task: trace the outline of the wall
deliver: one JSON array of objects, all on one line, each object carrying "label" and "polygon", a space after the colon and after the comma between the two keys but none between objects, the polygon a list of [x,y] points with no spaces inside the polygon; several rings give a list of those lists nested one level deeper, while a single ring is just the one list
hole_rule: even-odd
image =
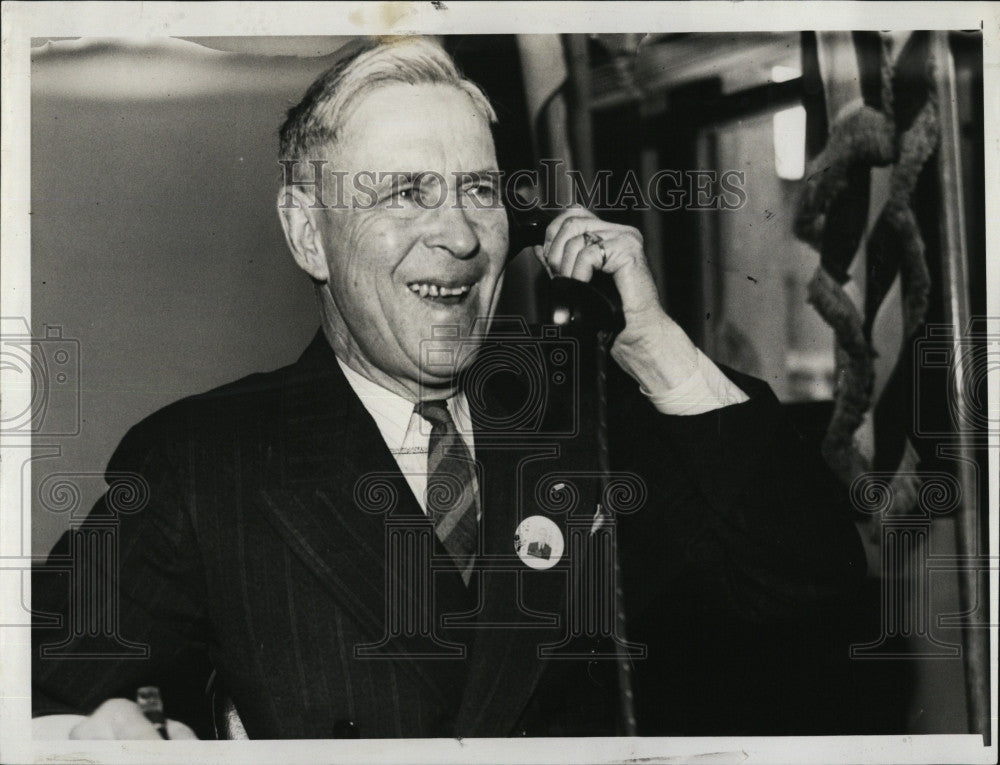
[{"label": "wall", "polygon": [[[47,475],[60,472],[100,474],[117,442],[132,424],[167,403],[249,373],[293,362],[318,326],[311,284],[294,264],[284,242],[274,205],[279,176],[276,132],[286,110],[330,60],[228,56],[182,42],[180,51],[190,62],[190,72],[174,65],[175,49],[122,51],[113,47],[35,59],[33,67],[32,128],[32,335],[44,337],[45,325],[60,326],[64,337],[79,341],[81,428],[77,437],[35,439],[36,455],[58,447],[59,455],[35,459],[32,470],[36,493]],[[43,555],[70,521],[67,513],[46,512],[44,502],[34,502],[33,548]],[[99,476],[78,479],[83,513],[105,487]],[[243,76],[234,77],[234,58]]]}]

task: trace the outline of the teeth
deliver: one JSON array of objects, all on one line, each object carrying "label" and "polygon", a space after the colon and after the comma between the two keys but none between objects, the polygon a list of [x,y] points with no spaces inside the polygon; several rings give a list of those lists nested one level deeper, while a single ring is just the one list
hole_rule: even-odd
[{"label": "teeth", "polygon": [[443,297],[464,295],[470,291],[471,285],[464,285],[457,287],[446,287],[428,283],[412,283],[408,285],[410,290],[422,297]]}]

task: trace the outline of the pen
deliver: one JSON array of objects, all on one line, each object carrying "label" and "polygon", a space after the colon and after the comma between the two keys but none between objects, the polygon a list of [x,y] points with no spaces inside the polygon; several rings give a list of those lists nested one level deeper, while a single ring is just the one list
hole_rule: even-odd
[{"label": "pen", "polygon": [[158,687],[150,686],[137,688],[137,702],[144,715],[156,728],[162,739],[169,740],[167,730],[161,695]]}]

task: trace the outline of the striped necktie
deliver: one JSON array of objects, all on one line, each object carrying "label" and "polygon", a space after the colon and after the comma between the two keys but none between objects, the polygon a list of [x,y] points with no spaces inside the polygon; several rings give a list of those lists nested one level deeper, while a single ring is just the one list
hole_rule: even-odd
[{"label": "striped necktie", "polygon": [[444,400],[421,401],[415,405],[415,412],[432,424],[428,451],[427,512],[433,520],[436,534],[455,562],[466,584],[468,584],[477,547],[479,502],[473,478],[473,463],[469,450],[458,432]]}]

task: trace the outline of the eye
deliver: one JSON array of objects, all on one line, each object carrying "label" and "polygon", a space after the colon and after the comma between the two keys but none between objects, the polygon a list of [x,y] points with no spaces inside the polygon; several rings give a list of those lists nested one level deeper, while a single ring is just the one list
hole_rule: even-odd
[{"label": "eye", "polygon": [[497,194],[495,185],[487,181],[483,181],[467,188],[464,192],[468,195],[475,198],[479,207],[490,207],[495,205],[497,201]]},{"label": "eye", "polygon": [[419,198],[419,189],[412,185],[403,185],[393,189],[385,199],[389,206],[396,206],[407,205],[412,203]]}]

